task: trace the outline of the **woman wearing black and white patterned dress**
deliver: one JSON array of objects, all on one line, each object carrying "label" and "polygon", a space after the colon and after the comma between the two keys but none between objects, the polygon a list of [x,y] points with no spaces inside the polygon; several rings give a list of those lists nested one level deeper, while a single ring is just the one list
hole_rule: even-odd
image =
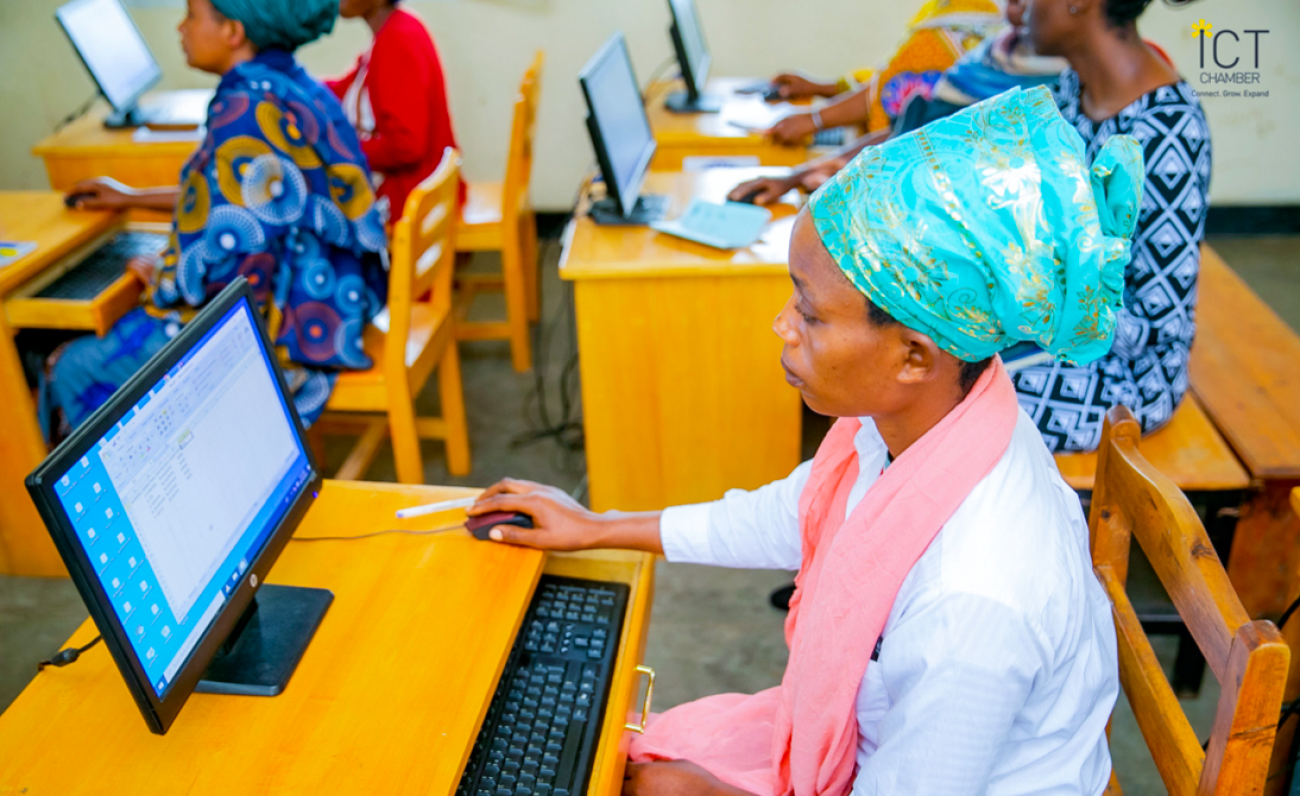
[{"label": "woman wearing black and white patterned dress", "polygon": [[1211,167],[1210,131],[1195,93],[1162,56],[1139,37],[1135,21],[1151,0],[1032,0],[1029,11],[1029,33],[1038,54],[1064,56],[1072,66],[1061,77],[1055,94],[1062,114],[1085,139],[1089,161],[1113,134],[1132,134],[1142,143],[1146,162],[1144,196],[1126,279],[1124,309],[1120,311],[1111,354],[1085,367],[1074,367],[1057,363],[1024,368],[1014,378],[1021,405],[1036,422],[1050,449],[1057,451],[1093,450],[1099,443],[1104,414],[1117,403],[1131,408],[1146,434],[1166,424],[1188,388],[1188,357],[1195,330],[1195,301]]}]

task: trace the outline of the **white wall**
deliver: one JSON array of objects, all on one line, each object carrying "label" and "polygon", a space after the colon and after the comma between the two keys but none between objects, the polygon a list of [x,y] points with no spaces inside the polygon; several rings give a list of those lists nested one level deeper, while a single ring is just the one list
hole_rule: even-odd
[{"label": "white wall", "polygon": [[[582,121],[584,109],[574,76],[611,30],[624,30],[638,74],[644,79],[671,54],[664,0],[407,0],[407,5],[428,23],[437,41],[448,76],[455,122],[470,179],[499,179],[506,150],[512,92],[536,48],[545,49],[547,60],[539,122],[534,194],[539,208],[564,209],[571,203],[578,181],[593,160]],[[1261,41],[1262,88],[1271,90],[1268,99],[1208,99],[1206,104],[1215,144],[1214,202],[1221,204],[1300,204],[1300,162],[1294,148],[1300,123],[1300,3],[1295,0],[1201,0],[1178,10],[1156,1],[1141,21],[1143,34],[1164,46],[1195,85],[1198,73],[1198,42],[1191,38],[1191,24],[1203,16],[1218,28],[1270,28]],[[792,66],[829,76],[875,62],[891,48],[919,0],[697,0],[713,52],[715,75],[761,75]],[[94,90],[52,18],[60,0],[0,0],[0,109],[0,188],[46,187],[43,167],[29,154],[31,146]],[[182,12],[178,0],[133,0],[131,10],[166,74],[165,88],[211,85],[213,80],[184,67],[174,29]],[[333,35],[300,51],[302,62],[317,75],[343,71],[368,42],[369,32],[362,22],[341,22]]]}]

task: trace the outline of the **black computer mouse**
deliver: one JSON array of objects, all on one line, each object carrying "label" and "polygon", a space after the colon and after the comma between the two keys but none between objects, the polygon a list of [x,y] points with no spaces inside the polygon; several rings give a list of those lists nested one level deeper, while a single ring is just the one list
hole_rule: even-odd
[{"label": "black computer mouse", "polygon": [[524,528],[535,528],[532,516],[518,512],[506,512],[495,512],[468,518],[465,524],[466,527],[477,540],[489,540],[491,528],[502,525],[512,525]]},{"label": "black computer mouse", "polygon": [[740,203],[754,204],[757,197],[763,192],[763,188],[756,188],[751,191],[732,201]]},{"label": "black computer mouse", "polygon": [[778,102],[784,99],[778,87],[774,86],[769,86],[763,90],[761,94],[763,100],[770,103],[774,102]]},{"label": "black computer mouse", "polygon": [[95,195],[89,192],[77,192],[68,194],[64,198],[64,203],[67,208],[72,209],[76,209],[79,201],[91,198]]}]

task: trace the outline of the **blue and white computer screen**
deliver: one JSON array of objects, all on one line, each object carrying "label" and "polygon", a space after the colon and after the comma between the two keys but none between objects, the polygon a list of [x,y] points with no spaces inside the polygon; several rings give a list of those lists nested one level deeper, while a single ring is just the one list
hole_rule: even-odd
[{"label": "blue and white computer screen", "polygon": [[158,697],[162,697],[311,474],[309,461],[294,429],[292,416],[277,386],[273,365],[260,343],[251,308],[241,300],[56,483],[56,492]]}]

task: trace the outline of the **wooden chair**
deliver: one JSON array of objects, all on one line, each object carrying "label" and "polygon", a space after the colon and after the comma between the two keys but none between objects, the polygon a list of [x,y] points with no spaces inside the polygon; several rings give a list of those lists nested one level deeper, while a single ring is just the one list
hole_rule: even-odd
[{"label": "wooden chair", "polygon": [[[1266,795],[1271,796],[1282,796],[1290,791],[1290,785],[1294,775],[1291,761],[1297,728],[1300,724],[1300,717],[1292,716],[1279,726],[1275,743]],[[1292,580],[1287,595],[1288,607],[1279,621],[1284,640],[1293,651],[1300,646],[1300,603],[1300,572],[1291,571]],[[1293,704],[1300,699],[1300,655],[1292,655],[1291,667],[1283,697],[1286,704]],[[1290,494],[1291,511],[1300,516],[1300,487],[1294,487]]]},{"label": "wooden chair", "polygon": [[[1112,604],[1118,639],[1120,680],[1156,765],[1170,795],[1254,796],[1263,793],[1289,661],[1289,650],[1271,621],[1250,621],[1191,504],[1176,486],[1138,453],[1139,427],[1129,410],[1119,406],[1107,414],[1089,517],[1094,569]],[[1208,745],[1204,750],[1177,700],[1125,591],[1130,541],[1135,536],[1207,660],[1222,689]],[[1122,793],[1114,773],[1107,794]]]},{"label": "wooden chair", "polygon": [[[464,340],[509,339],[511,347],[512,364],[517,372],[528,371],[532,365],[529,324],[540,319],[538,248],[535,216],[528,196],[533,158],[533,138],[539,99],[543,54],[540,50],[524,76],[514,104],[513,122],[504,182],[469,182],[457,240],[457,252],[497,251],[501,253],[502,271],[500,275],[461,275],[458,280],[460,288],[457,298],[457,339]],[[471,322],[466,319],[477,293],[504,290],[508,318],[503,322]]]},{"label": "wooden chair", "polygon": [[[357,433],[361,436],[335,477],[346,480],[361,478],[370,465],[386,432],[390,433],[399,482],[416,485],[424,482],[420,438],[445,439],[448,470],[455,475],[468,475],[471,465],[459,356],[455,339],[452,297],[460,154],[448,147],[438,168],[408,196],[403,217],[393,228],[388,307],[365,332],[364,346],[375,365],[367,371],[340,373],[321,424],[321,433],[342,432]],[[437,368],[442,406],[442,418],[416,417],[413,402]]]}]

